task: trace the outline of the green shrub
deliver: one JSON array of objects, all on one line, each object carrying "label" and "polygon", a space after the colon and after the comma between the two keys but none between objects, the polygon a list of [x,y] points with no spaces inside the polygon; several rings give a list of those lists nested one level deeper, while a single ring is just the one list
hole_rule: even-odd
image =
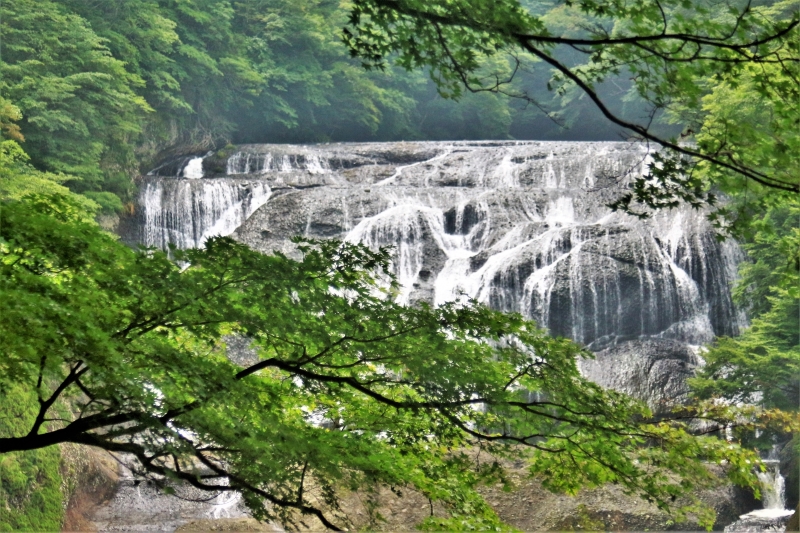
[{"label": "green shrub", "polygon": [[119,196],[111,192],[86,191],[88,192],[81,193],[96,203],[100,206],[100,212],[107,215],[118,214],[123,210],[123,204]]}]

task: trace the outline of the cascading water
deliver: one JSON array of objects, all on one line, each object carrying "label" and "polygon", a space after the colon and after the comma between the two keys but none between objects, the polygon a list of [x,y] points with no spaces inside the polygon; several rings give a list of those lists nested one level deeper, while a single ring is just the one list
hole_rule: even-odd
[{"label": "cascading water", "polygon": [[786,509],[785,494],[785,480],[780,471],[780,464],[776,446],[771,451],[767,458],[763,460],[765,470],[756,472],[760,486],[762,508],[742,515],[738,521],[726,527],[725,531],[731,533],[753,533],[767,531],[784,531],[789,517],[793,514],[794,510]]},{"label": "cascading water", "polygon": [[785,479],[780,473],[778,461],[765,461],[767,469],[763,472],[759,471],[757,474],[761,488],[763,506],[764,510],[771,511],[777,510],[781,511],[785,511]]},{"label": "cascading water", "polygon": [[438,303],[459,298],[473,298],[500,309],[519,312],[545,325],[552,333],[568,336],[597,350],[636,338],[668,338],[696,344],[708,342],[717,334],[737,334],[739,318],[730,301],[729,287],[739,254],[735,244],[717,242],[702,213],[688,209],[676,209],[643,221],[608,210],[605,205],[621,193],[633,177],[642,174],[648,161],[648,150],[641,145],[620,143],[402,143],[302,146],[248,145],[227,160],[226,172],[233,177],[257,177],[270,185],[276,195],[236,232],[236,237],[261,250],[289,250],[288,237],[297,234],[320,238],[339,238],[375,246],[394,245],[394,269],[402,288],[400,298],[404,303],[422,300]]},{"label": "cascading water", "polygon": [[186,178],[158,178],[147,178],[141,188],[136,215],[140,222],[134,225],[133,234],[125,235],[126,239],[137,244],[166,249],[170,243],[180,248],[201,247],[207,238],[217,235],[227,236],[237,229],[253,212],[267,202],[271,194],[269,186],[263,182],[244,180]]},{"label": "cascading water", "polygon": [[290,237],[335,238],[372,246],[394,246],[392,267],[402,288],[397,298],[408,305],[421,300],[437,304],[469,297],[501,310],[518,312],[534,320],[554,334],[570,337],[597,352],[597,359],[579,362],[583,373],[600,384],[627,392],[647,401],[654,409],[667,408],[687,393],[686,381],[699,361],[695,348],[719,335],[736,335],[744,320],[731,303],[730,289],[741,254],[734,241],[718,242],[703,212],[684,207],[658,213],[646,221],[611,211],[606,205],[620,196],[651,161],[647,146],[634,143],[492,142],[423,142],[310,145],[244,145],[225,159],[190,157],[169,162],[143,177],[137,210],[124,228],[123,237],[129,242],[164,248],[169,242],[181,247],[200,246],[209,235],[228,234],[258,250],[297,254]]},{"label": "cascading water", "polygon": [[246,145],[203,173],[210,156],[182,158],[165,164],[143,178],[135,221],[124,235],[128,241],[164,248],[170,242],[179,247],[199,246],[208,236],[231,234],[259,250],[292,252],[289,239],[295,235],[363,242],[370,246],[394,246],[393,267],[401,286],[400,302],[441,302],[470,297],[501,310],[518,312],[539,322],[554,334],[566,336],[599,351],[636,339],[672,339],[697,346],[718,335],[736,335],[741,319],[731,303],[730,286],[740,254],[734,242],[719,243],[701,211],[683,208],[660,212],[647,221],[611,211],[605,206],[623,192],[634,177],[642,175],[651,158],[646,146],[634,143],[493,142],[298,145]]},{"label": "cascading water", "polygon": [[469,298],[532,318],[554,334],[573,338],[599,354],[595,361],[581,361],[581,371],[597,382],[641,397],[657,409],[686,394],[685,379],[699,362],[692,347],[711,341],[717,335],[736,335],[742,319],[731,303],[730,288],[741,253],[733,241],[718,242],[703,212],[685,207],[658,213],[646,221],[611,211],[606,205],[618,197],[652,160],[647,146],[635,143],[493,142],[423,142],[308,145],[243,145],[223,158],[210,154],[168,161],[143,178],[136,212],[122,232],[128,242],[164,248],[170,243],[182,248],[200,246],[210,235],[231,235],[259,250],[296,253],[290,237],[332,238],[394,248],[392,266],[400,284],[399,301],[440,303]]},{"label": "cascading water", "polygon": [[[248,516],[239,494],[235,492],[208,493],[190,486],[167,483],[173,489],[174,495],[165,493],[162,487],[148,481],[143,481],[124,465],[130,458],[122,455],[121,475],[120,482],[114,499],[97,510],[93,517],[93,524],[97,531],[132,532],[171,532],[183,525],[197,520],[226,518],[231,519],[243,518]],[[283,530],[275,528],[275,532]]]}]

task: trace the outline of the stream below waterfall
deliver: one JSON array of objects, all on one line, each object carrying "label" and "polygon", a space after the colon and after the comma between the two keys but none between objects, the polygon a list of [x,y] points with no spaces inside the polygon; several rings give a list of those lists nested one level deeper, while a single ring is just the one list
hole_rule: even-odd
[{"label": "stream below waterfall", "polygon": [[770,452],[763,461],[766,470],[757,472],[757,476],[760,483],[762,508],[750,512],[740,516],[739,520],[725,528],[726,533],[756,533],[762,531],[785,531],[787,523],[794,510],[786,508],[785,493],[785,479],[780,471],[780,461],[778,457],[777,445]]}]

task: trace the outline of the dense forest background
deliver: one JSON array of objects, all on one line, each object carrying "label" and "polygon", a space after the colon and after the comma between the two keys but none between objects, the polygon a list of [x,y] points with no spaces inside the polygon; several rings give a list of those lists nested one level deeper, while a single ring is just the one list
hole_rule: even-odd
[{"label": "dense forest background", "polygon": [[[550,69],[525,67],[516,80],[517,87],[541,98],[540,107],[492,93],[467,93],[457,101],[441,97],[428,73],[395,67],[382,71],[366,71],[357,60],[351,59],[340,35],[349,15],[345,5],[331,0],[131,0],[124,2],[73,0],[12,0],[1,6],[3,43],[0,82],[4,123],[20,117],[18,126],[31,161],[38,169],[72,176],[70,186],[112,210],[122,206],[110,193],[129,201],[132,190],[131,177],[153,165],[156,160],[175,152],[200,152],[231,143],[489,139],[621,140],[621,132],[609,126],[591,104],[576,94],[552,95],[546,90]],[[533,11],[544,14],[556,30],[567,31],[582,21],[553,2],[529,2]],[[606,94],[618,93],[618,108],[634,114],[641,111],[627,81],[622,78],[601,88]]]}]

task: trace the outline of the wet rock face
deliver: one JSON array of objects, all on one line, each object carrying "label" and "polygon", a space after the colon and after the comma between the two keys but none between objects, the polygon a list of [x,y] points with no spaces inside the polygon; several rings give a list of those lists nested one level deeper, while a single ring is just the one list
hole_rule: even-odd
[{"label": "wet rock face", "polygon": [[272,197],[237,230],[233,236],[259,250],[293,253],[289,237],[335,238],[394,248],[394,270],[402,287],[401,302],[430,301],[438,303],[469,296],[501,310],[519,312],[547,327],[554,334],[569,337],[595,350],[640,338],[667,338],[697,344],[709,341],[714,335],[738,333],[738,317],[731,303],[729,288],[738,254],[734,244],[717,242],[702,213],[686,209],[661,213],[646,222],[608,210],[606,204],[620,195],[630,180],[643,172],[649,156],[640,145],[621,143],[400,143],[303,146],[247,145],[228,159],[227,172],[240,179],[260,179],[270,187]]},{"label": "wet rock face", "polygon": [[[780,471],[785,478],[785,498],[787,507],[792,508],[800,508],[800,459],[795,451],[796,447],[800,441],[800,436],[799,434],[781,445],[781,449],[779,454],[780,466]],[[800,523],[798,523],[789,531],[800,531]]]},{"label": "wet rock face", "polygon": [[666,413],[674,406],[684,401],[689,391],[686,380],[693,375],[700,361],[691,347],[673,340],[657,339],[631,341],[596,352],[596,359],[584,359],[579,362],[581,373],[596,383],[604,387],[614,389],[647,402],[656,414]]},{"label": "wet rock face", "polygon": [[[123,226],[126,240],[164,248],[170,241],[181,247],[198,246],[212,234],[230,234],[258,250],[297,254],[290,238],[297,235],[393,247],[393,269],[401,286],[400,302],[442,302],[471,297],[500,310],[518,312],[537,321],[553,334],[569,337],[596,351],[618,350],[593,362],[593,375],[627,391],[620,379],[643,379],[637,393],[653,392],[652,402],[662,402],[663,384],[681,381],[686,372],[676,364],[686,359],[675,346],[635,343],[621,349],[624,342],[661,338],[695,345],[710,341],[715,335],[736,335],[740,320],[730,300],[730,287],[739,253],[734,242],[718,243],[702,212],[684,208],[660,213],[645,221],[611,211],[605,206],[625,191],[629,182],[645,171],[649,156],[645,146],[626,143],[438,142],[310,145],[244,145],[224,155],[188,158],[166,163],[144,178],[136,212]],[[600,364],[626,367],[613,371],[598,371]],[[669,394],[684,395],[672,384]],[[654,364],[659,357],[674,363]],[[634,366],[637,352],[643,361]]]}]

